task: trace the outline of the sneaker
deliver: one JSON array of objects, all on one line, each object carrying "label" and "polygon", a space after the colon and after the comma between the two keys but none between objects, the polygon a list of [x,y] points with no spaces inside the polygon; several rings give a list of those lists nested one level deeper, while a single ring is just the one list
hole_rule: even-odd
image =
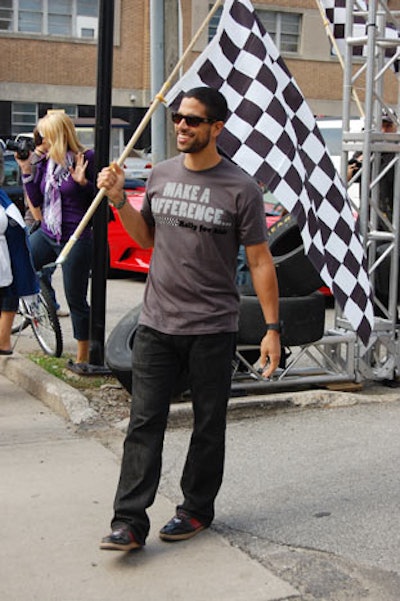
[{"label": "sneaker", "polygon": [[59,308],[59,309],[56,310],[56,313],[59,318],[67,317],[71,314],[70,313],[68,310],[64,310]]},{"label": "sneaker", "polygon": [[169,541],[174,541],[185,540],[191,538],[207,527],[207,526],[195,518],[188,515],[182,510],[178,510],[176,515],[161,529],[159,535],[162,540]]},{"label": "sneaker", "polygon": [[112,550],[129,551],[134,549],[138,549],[142,547],[142,545],[136,541],[135,537],[126,524],[122,524],[114,528],[110,535],[103,538],[100,544],[100,549],[105,550]]}]

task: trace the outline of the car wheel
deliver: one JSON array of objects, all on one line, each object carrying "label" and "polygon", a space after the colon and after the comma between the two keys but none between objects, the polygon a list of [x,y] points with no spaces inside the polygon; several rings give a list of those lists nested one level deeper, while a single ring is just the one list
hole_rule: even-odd
[{"label": "car wheel", "polygon": [[320,276],[304,252],[304,247],[299,228],[295,219],[291,214],[287,214],[280,219],[267,230],[268,242],[273,258],[278,279],[279,291],[280,297],[298,297],[306,296],[318,289],[324,284]]},{"label": "car wheel", "polygon": [[[122,384],[127,391],[133,394],[132,385],[132,351],[134,339],[137,330],[142,303],[131,310],[119,321],[110,334],[107,341],[105,349],[105,360],[115,378]],[[182,374],[178,380],[173,397],[179,397],[188,387],[186,374]]]}]

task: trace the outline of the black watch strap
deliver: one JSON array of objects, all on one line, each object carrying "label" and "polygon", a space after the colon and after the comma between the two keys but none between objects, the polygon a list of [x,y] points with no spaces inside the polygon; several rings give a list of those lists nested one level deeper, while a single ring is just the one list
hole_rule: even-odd
[{"label": "black watch strap", "polygon": [[277,331],[279,334],[281,331],[281,325],[278,321],[278,323],[266,323],[266,327],[267,331],[272,330]]}]

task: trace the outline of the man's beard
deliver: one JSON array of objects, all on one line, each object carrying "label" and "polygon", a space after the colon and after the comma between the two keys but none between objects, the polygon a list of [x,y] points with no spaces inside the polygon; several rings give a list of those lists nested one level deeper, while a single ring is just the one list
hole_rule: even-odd
[{"label": "man's beard", "polygon": [[177,142],[177,147],[179,151],[185,153],[190,154],[199,152],[208,146],[210,139],[210,135],[209,134],[206,138],[202,139],[193,139],[192,143],[187,143],[184,148],[180,148],[178,143]]}]

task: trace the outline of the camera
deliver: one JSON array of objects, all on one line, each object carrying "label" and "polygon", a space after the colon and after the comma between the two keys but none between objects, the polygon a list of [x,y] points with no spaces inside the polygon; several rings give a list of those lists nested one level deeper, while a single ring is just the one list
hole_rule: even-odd
[{"label": "camera", "polygon": [[16,152],[17,156],[20,160],[26,160],[29,156],[31,151],[33,151],[35,147],[33,140],[27,139],[22,139],[17,141],[13,140],[6,140],[6,148],[11,151]]},{"label": "camera", "polygon": [[352,167],[354,171],[357,170],[357,171],[361,169],[363,163],[356,158],[352,158],[348,161],[348,165]]}]

